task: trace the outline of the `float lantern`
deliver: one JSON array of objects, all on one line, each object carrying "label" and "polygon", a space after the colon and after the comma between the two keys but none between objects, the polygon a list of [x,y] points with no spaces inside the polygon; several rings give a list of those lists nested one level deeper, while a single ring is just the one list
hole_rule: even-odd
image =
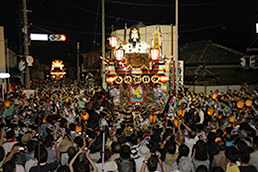
[{"label": "float lantern", "polygon": [[159,79],[159,82],[165,83],[168,82],[169,79],[168,76],[164,75],[158,75]]},{"label": "float lantern", "polygon": [[159,50],[154,48],[151,48],[150,51],[150,55],[152,60],[154,61],[158,60],[159,56]]},{"label": "float lantern", "polygon": [[115,56],[118,61],[122,61],[122,60],[124,57],[124,49],[120,48],[115,51]]},{"label": "float lantern", "polygon": [[111,36],[109,39],[109,43],[112,49],[113,48],[114,49],[117,45],[118,44],[117,37],[115,36]]},{"label": "float lantern", "polygon": [[114,76],[109,76],[106,78],[106,82],[109,84],[112,84],[115,80],[116,76],[115,78],[115,74]]}]

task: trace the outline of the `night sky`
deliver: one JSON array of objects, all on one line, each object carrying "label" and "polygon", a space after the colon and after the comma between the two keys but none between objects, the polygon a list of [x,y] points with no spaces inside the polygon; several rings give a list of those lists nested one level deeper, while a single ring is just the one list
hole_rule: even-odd
[{"label": "night sky", "polygon": [[[81,45],[80,52],[88,52],[99,49],[101,44],[101,0],[29,0],[27,4],[29,12],[28,17],[30,25],[29,32],[34,33],[62,33],[67,35],[67,41],[63,42],[31,42],[30,53],[33,57],[41,60],[48,59],[52,60],[57,58],[66,59],[71,59],[76,58],[76,42],[80,42]],[[258,20],[258,0],[179,0],[179,44],[182,45],[192,42],[211,39],[214,42],[233,49],[246,53],[246,48],[258,48],[258,43],[255,25]],[[175,24],[175,2],[172,0],[105,0],[106,39],[112,31],[111,27],[113,24],[114,30],[123,28],[125,24],[129,27],[141,21],[146,25],[167,24]],[[22,18],[19,14],[19,8],[22,0],[0,0],[0,25],[4,26],[5,30],[5,38],[8,39],[8,47],[20,54],[22,43],[21,34],[21,22]]]}]

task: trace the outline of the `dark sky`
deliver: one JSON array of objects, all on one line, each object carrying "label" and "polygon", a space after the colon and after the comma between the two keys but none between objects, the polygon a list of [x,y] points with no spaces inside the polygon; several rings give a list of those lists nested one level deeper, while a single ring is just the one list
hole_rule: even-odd
[{"label": "dark sky", "polygon": [[[76,42],[81,42],[81,52],[89,52],[93,50],[93,42],[96,40],[95,49],[97,49],[101,43],[101,0],[29,0],[27,3],[29,12],[28,15],[30,26],[29,31],[33,33],[62,33],[67,35],[67,41],[63,42],[31,42],[30,53],[34,58],[45,59],[68,58],[72,59],[76,57]],[[245,53],[246,48],[258,48],[258,43],[255,25],[258,20],[258,0],[179,0],[179,43],[182,45],[191,42],[210,39],[214,42],[222,45]],[[110,36],[112,24],[115,29],[123,29],[125,22],[129,27],[141,21],[146,25],[167,24],[175,24],[175,1],[171,0],[105,0],[106,37]],[[21,0],[0,0],[0,25],[5,26],[5,38],[8,39],[9,47],[19,53],[19,45],[22,44],[20,37],[21,35],[21,29],[20,24],[22,19],[19,15],[19,11]]]}]

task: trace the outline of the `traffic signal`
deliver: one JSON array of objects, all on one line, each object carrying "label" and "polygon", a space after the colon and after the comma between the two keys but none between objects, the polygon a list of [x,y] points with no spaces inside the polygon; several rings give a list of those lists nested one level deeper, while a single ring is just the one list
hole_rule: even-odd
[{"label": "traffic signal", "polygon": [[241,61],[240,62],[241,66],[244,67],[246,66],[246,61],[245,57],[240,58]]},{"label": "traffic signal", "polygon": [[26,67],[26,66],[25,62],[21,61],[19,63],[19,70],[22,72]]},{"label": "traffic signal", "polygon": [[66,39],[66,35],[62,34],[52,34],[49,36],[49,40],[52,41],[65,41]]},{"label": "traffic signal", "polygon": [[256,56],[251,56],[250,59],[249,66],[253,68],[256,66],[255,63]]}]

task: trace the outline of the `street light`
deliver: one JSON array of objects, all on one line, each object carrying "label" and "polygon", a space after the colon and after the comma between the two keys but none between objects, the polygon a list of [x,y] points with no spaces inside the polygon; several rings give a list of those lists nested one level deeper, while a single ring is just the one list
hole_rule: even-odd
[{"label": "street light", "polygon": [[10,74],[8,73],[0,73],[0,79],[2,79],[2,99],[4,102],[4,79],[9,78],[10,78]]}]

